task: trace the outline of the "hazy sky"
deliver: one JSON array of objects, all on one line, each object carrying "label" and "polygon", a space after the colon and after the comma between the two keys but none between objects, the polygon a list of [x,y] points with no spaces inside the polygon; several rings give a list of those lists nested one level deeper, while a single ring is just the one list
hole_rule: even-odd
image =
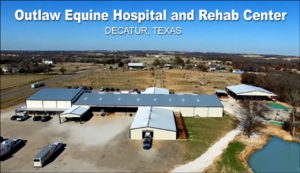
[{"label": "hazy sky", "polygon": [[[182,2],[178,1],[170,2],[154,2],[148,1],[142,2],[132,1],[126,1],[122,2],[116,1],[107,2],[103,1],[81,2],[60,2],[54,1],[40,2],[36,1],[32,2],[27,2],[17,1],[15,2],[1,1],[1,49],[4,50],[160,50],[183,51],[217,52],[232,53],[261,53],[266,54],[299,55],[299,1],[281,2],[275,1],[257,2],[259,1],[235,2],[228,2],[216,1],[210,2],[198,1]],[[190,9],[205,9],[209,11],[213,11],[217,9],[224,12],[234,9],[241,14],[239,22],[227,22],[223,21],[205,22],[196,20],[192,22],[173,22],[169,20],[165,22],[146,22],[139,24],[136,22],[116,22],[112,20],[112,13],[113,9],[123,9],[123,11],[145,11],[146,9],[158,11],[165,9],[170,13],[174,11],[190,11]],[[160,36],[151,34],[142,36],[133,35],[131,36],[118,36],[105,35],[104,28],[113,26],[147,26],[150,30],[152,26],[182,27],[182,35],[169,35]],[[106,22],[101,21],[77,23],[64,21],[64,9],[73,9],[74,11],[85,12],[91,9],[101,12],[105,11],[110,13],[110,20]],[[22,9],[27,12],[31,12],[36,9],[49,12],[62,12],[62,20],[53,22],[35,22],[17,21],[14,16],[16,9]],[[276,22],[272,21],[254,22],[247,22],[242,19],[243,12],[246,8],[255,11],[262,12],[270,10],[289,13],[285,21]]]}]

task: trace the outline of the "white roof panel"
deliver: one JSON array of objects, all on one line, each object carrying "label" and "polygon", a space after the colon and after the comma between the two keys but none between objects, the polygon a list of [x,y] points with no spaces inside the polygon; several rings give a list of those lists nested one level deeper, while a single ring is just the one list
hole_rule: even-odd
[{"label": "white roof panel", "polygon": [[154,128],[162,129],[172,131],[176,131],[176,125],[174,116],[173,111],[165,109],[160,108],[148,107],[139,107],[135,117],[131,125],[130,129],[145,128],[147,127]]},{"label": "white roof panel", "polygon": [[274,93],[260,87],[253,86],[251,85],[242,84],[238,85],[234,85],[225,87],[232,92],[238,95],[239,94],[250,92],[254,92],[257,91],[269,94],[273,94],[275,96],[277,95],[275,94]]},{"label": "white roof panel", "polygon": [[135,67],[143,67],[145,65],[142,63],[128,63],[128,66]]},{"label": "white roof panel", "polygon": [[62,113],[60,114],[63,115],[71,114],[74,115],[81,116],[86,113],[89,109],[89,107],[76,106],[71,108],[70,108],[66,110]]},{"label": "white roof panel", "polygon": [[141,93],[144,94],[169,94],[169,90],[165,88],[153,87],[149,87],[151,88],[145,88],[147,89],[143,92]]}]

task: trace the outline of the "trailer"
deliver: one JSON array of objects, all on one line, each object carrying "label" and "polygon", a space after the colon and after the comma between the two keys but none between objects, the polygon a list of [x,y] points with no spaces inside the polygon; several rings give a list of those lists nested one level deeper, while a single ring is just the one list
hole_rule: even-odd
[{"label": "trailer", "polygon": [[22,143],[24,141],[21,139],[7,139],[1,142],[1,148],[0,146],[1,150],[0,155],[1,158],[6,156],[8,155]]},{"label": "trailer", "polygon": [[43,167],[52,156],[61,149],[62,149],[63,144],[58,142],[48,145],[44,148],[34,157],[33,162],[33,166],[36,167]]}]

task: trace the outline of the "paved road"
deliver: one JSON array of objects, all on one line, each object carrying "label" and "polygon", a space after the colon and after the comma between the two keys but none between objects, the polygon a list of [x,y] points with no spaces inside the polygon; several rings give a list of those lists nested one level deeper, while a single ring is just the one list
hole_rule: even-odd
[{"label": "paved road", "polygon": [[[45,81],[42,82],[45,83],[46,87],[52,87],[59,83],[63,81],[69,80],[80,77],[84,75],[92,73],[95,70],[93,69],[89,69],[89,70],[78,72],[74,74],[70,75],[62,75],[55,77],[49,79]],[[24,85],[26,86],[21,87],[11,90],[5,92],[1,92],[0,100],[1,98],[1,100],[5,99],[9,99],[10,97],[14,97],[18,95],[23,95],[21,94],[27,93],[32,91],[36,91],[40,89],[40,88],[33,89],[28,85]]]}]

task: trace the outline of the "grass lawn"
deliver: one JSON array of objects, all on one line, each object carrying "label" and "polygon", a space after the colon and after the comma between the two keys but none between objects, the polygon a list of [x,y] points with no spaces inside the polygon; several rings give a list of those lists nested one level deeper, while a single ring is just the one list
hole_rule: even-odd
[{"label": "grass lawn", "polygon": [[236,141],[232,141],[234,142],[229,143],[228,147],[221,156],[221,160],[217,162],[217,167],[218,171],[227,172],[246,172],[246,170],[238,156],[240,153],[241,152],[244,150],[245,146],[243,143]]},{"label": "grass lawn", "polygon": [[1,92],[6,91],[10,89],[16,88],[21,86],[28,85],[29,88],[30,86],[30,84],[36,82],[41,81],[54,77],[54,75],[33,74],[32,74],[14,74],[10,75],[1,75]]},{"label": "grass lawn", "polygon": [[228,132],[236,127],[238,123],[236,119],[229,115],[225,114],[224,117],[216,118],[206,117],[208,118],[202,118],[184,117],[184,122],[186,126],[188,133],[188,138],[187,142],[184,142],[184,146],[185,150],[183,158],[183,162],[187,162],[195,159],[205,152],[208,148],[222,137],[228,133]]}]

